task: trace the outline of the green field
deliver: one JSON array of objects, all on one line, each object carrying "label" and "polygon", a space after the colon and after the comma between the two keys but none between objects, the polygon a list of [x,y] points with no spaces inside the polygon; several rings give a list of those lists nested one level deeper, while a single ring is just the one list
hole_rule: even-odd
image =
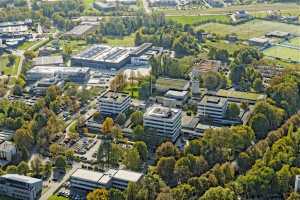
[{"label": "green field", "polygon": [[229,43],[225,41],[221,40],[216,41],[218,42],[213,42],[208,40],[205,43],[207,46],[214,47],[218,49],[225,49],[231,54],[240,49],[247,47],[247,46],[242,44],[236,43]]},{"label": "green field", "polygon": [[294,38],[288,41],[286,44],[293,46],[298,47],[300,48],[300,37],[295,37],[297,38]]},{"label": "green field", "polygon": [[229,16],[227,15],[203,15],[201,16],[168,16],[166,17],[167,19],[175,21],[182,24],[198,24],[210,22],[226,23],[230,23],[231,20]]},{"label": "green field", "polygon": [[119,46],[130,47],[135,45],[135,34],[130,34],[132,35],[121,37],[106,37],[105,39],[107,44],[113,46]]},{"label": "green field", "polygon": [[38,43],[40,41],[27,41],[25,42],[17,48],[20,50],[27,50],[32,46]]},{"label": "green field", "polygon": [[300,26],[288,24],[277,22],[261,20],[253,20],[243,24],[237,25],[228,25],[217,23],[210,23],[198,26],[197,25],[197,29],[204,29],[204,30],[212,33],[216,33],[217,35],[225,37],[226,35],[235,33],[236,34],[237,34],[240,39],[247,39],[255,37],[259,37],[263,36],[267,33],[273,31],[277,31],[275,30],[286,32],[290,32],[293,34],[300,34]]},{"label": "green field", "polygon": [[8,55],[4,55],[0,57],[0,71],[3,71],[5,75],[15,75],[17,72],[17,68],[19,64],[20,60],[20,57],[16,57],[15,64],[12,66],[8,66],[9,61],[8,59]]},{"label": "green field", "polygon": [[284,47],[279,46],[276,46],[269,48],[264,51],[264,55],[271,57],[278,58],[288,61],[291,61],[300,62],[300,50]]},{"label": "green field", "polygon": [[279,3],[277,4],[262,4],[240,5],[230,6],[223,8],[216,8],[202,9],[197,8],[183,9],[181,10],[173,8],[159,9],[158,10],[163,12],[167,15],[180,16],[185,15],[194,16],[192,15],[211,14],[226,14],[241,10],[246,10],[252,14],[252,15],[256,15],[261,13],[265,13],[270,10],[280,10],[281,13],[286,14],[299,15],[300,13],[300,6],[296,4],[292,3]]}]

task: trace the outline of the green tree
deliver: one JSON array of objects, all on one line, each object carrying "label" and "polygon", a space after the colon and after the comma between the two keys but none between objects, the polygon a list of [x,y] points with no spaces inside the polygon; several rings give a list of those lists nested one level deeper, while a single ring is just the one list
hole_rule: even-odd
[{"label": "green tree", "polygon": [[264,114],[260,113],[259,113],[251,117],[249,124],[256,134],[256,137],[259,139],[261,139],[265,137],[267,133],[270,129],[270,125],[268,120],[266,116]]},{"label": "green tree", "polygon": [[124,154],[123,163],[126,167],[127,168],[131,170],[138,171],[141,167],[141,160],[138,150],[135,148],[134,148],[127,150]]},{"label": "green tree", "polygon": [[93,191],[89,193],[88,192],[87,199],[88,200],[109,200],[109,194],[107,190],[105,189],[97,189]]},{"label": "green tree", "polygon": [[55,164],[56,168],[60,169],[65,170],[66,166],[67,165],[66,160],[64,156],[57,156],[55,160]]},{"label": "green tree", "polygon": [[163,143],[157,148],[156,153],[156,158],[157,160],[161,158],[162,157],[169,157],[173,156],[174,157],[178,157],[179,153],[179,151],[177,147],[171,142],[167,142]]},{"label": "green tree", "polygon": [[171,190],[172,195],[174,200],[190,200],[193,196],[195,192],[195,188],[187,184],[181,184]]},{"label": "green tree", "polygon": [[137,149],[139,153],[140,157],[143,162],[146,162],[147,161],[148,153],[147,144],[146,146],[145,142],[141,141],[136,141],[138,142],[135,142],[133,147]]},{"label": "green tree", "polygon": [[30,165],[31,169],[33,173],[34,178],[35,177],[39,177],[41,176],[42,168],[43,164],[41,158],[38,156],[36,156],[31,160]]},{"label": "green tree", "polygon": [[111,131],[113,127],[114,123],[112,118],[108,117],[104,120],[104,121],[102,125],[102,131],[104,134],[108,134],[112,132]]},{"label": "green tree", "polygon": [[22,161],[22,162],[18,164],[17,169],[18,174],[25,175],[27,175],[28,171],[29,173],[29,168],[28,164],[24,161]]},{"label": "green tree", "polygon": [[133,124],[134,127],[138,125],[143,125],[143,113],[140,111],[136,111],[132,113],[131,116],[131,120]]},{"label": "green tree", "polygon": [[9,165],[6,169],[6,173],[10,174],[14,174],[18,173],[18,171],[17,167],[13,165]]},{"label": "green tree", "polygon": [[120,125],[124,125],[124,124],[126,121],[126,115],[123,113],[119,113],[116,118],[116,123]]},{"label": "green tree", "polygon": [[161,157],[158,161],[156,168],[158,173],[162,179],[168,183],[170,183],[174,178],[174,170],[176,161],[175,161],[174,157]]},{"label": "green tree", "polygon": [[126,198],[125,199],[125,194],[121,191],[117,189],[112,188],[112,189],[109,190],[109,200],[125,200]]},{"label": "green tree", "polygon": [[235,194],[234,192],[227,188],[217,187],[213,187],[215,188],[211,188],[205,192],[205,194],[198,200],[236,200],[238,199]]},{"label": "green tree", "polygon": [[257,77],[253,83],[253,88],[256,92],[260,92],[264,91],[264,89],[263,80],[258,78]]},{"label": "green tree", "polygon": [[238,105],[235,103],[229,103],[226,111],[226,115],[228,118],[233,119],[238,118],[240,113],[240,109]]}]

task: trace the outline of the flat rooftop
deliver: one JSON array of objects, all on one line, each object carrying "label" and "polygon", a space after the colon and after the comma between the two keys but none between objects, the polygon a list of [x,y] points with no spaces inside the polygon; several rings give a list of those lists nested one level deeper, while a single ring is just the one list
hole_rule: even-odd
[{"label": "flat rooftop", "polygon": [[130,54],[130,50],[129,48],[121,47],[113,47],[106,45],[94,45],[90,47],[89,47],[73,57],[73,58],[78,59],[83,59],[88,60],[105,62],[114,63],[119,63],[128,58]]},{"label": "flat rooftop", "polygon": [[218,71],[221,66],[221,61],[215,60],[202,60],[200,61],[195,63],[193,69],[194,70],[198,70],[204,73],[206,72],[213,71]]},{"label": "flat rooftop", "polygon": [[200,105],[209,106],[218,107],[222,107],[227,103],[227,99],[226,98],[211,96],[206,95],[201,99],[200,104]]},{"label": "flat rooftop", "polygon": [[110,102],[121,103],[125,101],[125,99],[129,97],[129,95],[125,93],[121,93],[110,91],[109,91],[105,93],[100,97],[100,100],[106,102]]},{"label": "flat rooftop", "polygon": [[73,35],[80,36],[84,34],[90,30],[95,26],[92,25],[80,25],[76,26],[72,29],[69,31],[64,34],[66,35]]},{"label": "flat rooftop", "polygon": [[188,91],[182,91],[170,90],[166,92],[165,96],[170,97],[184,98],[188,93]]},{"label": "flat rooftop", "polygon": [[268,38],[252,38],[248,40],[251,42],[261,43],[265,43],[269,42],[269,39]]},{"label": "flat rooftop", "polygon": [[286,37],[290,35],[292,33],[280,31],[273,31],[268,33],[267,32],[266,36],[273,37]]},{"label": "flat rooftop", "polygon": [[43,182],[42,181],[41,179],[34,178],[27,176],[15,174],[8,174],[1,176],[1,177],[12,180],[25,183],[32,184],[39,182]]},{"label": "flat rooftop", "polygon": [[145,117],[149,116],[149,117],[166,118],[172,119],[176,115],[182,111],[180,109],[170,108],[155,104],[147,109],[147,110],[144,114]]},{"label": "flat rooftop", "polygon": [[36,66],[26,72],[29,73],[36,73],[47,74],[54,73],[52,74],[59,73],[87,73],[91,70],[89,68],[85,67],[67,67],[49,66]]},{"label": "flat rooftop", "polygon": [[78,169],[70,176],[73,178],[75,178],[88,181],[95,182],[100,182],[101,178],[105,175],[103,173],[89,170],[83,169]]},{"label": "flat rooftop", "polygon": [[136,182],[140,180],[143,175],[142,173],[135,172],[121,169],[119,170],[115,173],[113,177],[120,180],[131,182]]},{"label": "flat rooftop", "polygon": [[41,56],[43,57],[38,57],[33,59],[33,64],[34,66],[51,65],[56,65],[63,64],[63,57],[61,56]]},{"label": "flat rooftop", "polygon": [[254,101],[261,100],[266,98],[266,95],[262,94],[248,92],[244,92],[228,90],[221,89],[217,91],[216,96],[228,98],[234,98],[244,100],[249,100]]}]

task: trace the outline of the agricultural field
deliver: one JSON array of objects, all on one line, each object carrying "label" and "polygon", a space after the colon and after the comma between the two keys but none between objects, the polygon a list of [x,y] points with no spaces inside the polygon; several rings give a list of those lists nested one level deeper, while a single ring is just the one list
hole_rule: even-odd
[{"label": "agricultural field", "polygon": [[205,23],[210,22],[226,23],[230,23],[231,19],[230,20],[230,16],[226,15],[202,15],[200,16],[169,16],[165,17],[169,20],[172,20],[177,22],[181,24],[188,24],[192,25]]},{"label": "agricultural field", "polygon": [[288,32],[299,35],[300,33],[300,26],[271,21],[259,20],[253,20],[243,24],[237,25],[228,25],[217,23],[210,23],[201,25],[196,28],[199,29],[204,29],[204,30],[212,33],[216,33],[217,35],[225,37],[226,35],[235,33],[236,34],[237,34],[240,39],[246,40],[250,38],[264,36],[266,33],[277,30],[279,31]]},{"label": "agricultural field", "polygon": [[0,71],[3,71],[5,75],[15,75],[17,72],[17,68],[19,64],[20,60],[20,57],[16,57],[16,59],[14,65],[10,66],[7,66],[10,64],[8,64],[9,62],[8,55],[2,55],[0,58]]},{"label": "agricultural field", "polygon": [[288,61],[300,62],[300,50],[290,48],[279,46],[276,46],[269,48],[265,50],[263,52],[265,56],[267,56],[275,58],[279,58],[283,60]]},{"label": "agricultural field", "polygon": [[158,10],[163,12],[167,15],[176,16],[186,15],[187,16],[195,16],[203,14],[226,14],[241,10],[247,10],[250,14],[255,15],[257,15],[261,13],[263,14],[270,10],[279,10],[284,14],[288,14],[299,15],[300,13],[300,5],[292,3],[278,3],[276,4],[266,4],[244,5],[239,5],[231,6],[223,8],[215,8],[203,9],[199,8],[183,9],[181,10],[173,8],[158,9]]}]

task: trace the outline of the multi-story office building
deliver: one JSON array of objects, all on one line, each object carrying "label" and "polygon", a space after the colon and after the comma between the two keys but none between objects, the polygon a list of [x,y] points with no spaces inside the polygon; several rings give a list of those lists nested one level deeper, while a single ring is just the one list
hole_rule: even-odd
[{"label": "multi-story office building", "polygon": [[0,141],[0,165],[2,166],[7,164],[13,160],[13,158],[16,154],[16,149],[15,145],[11,142],[7,141],[2,141],[4,140]]},{"label": "multi-story office building", "polygon": [[7,174],[0,177],[0,192],[5,195],[11,197],[15,199],[26,200],[35,200],[39,199],[42,189],[42,180],[40,179],[33,178],[26,176],[15,174]]},{"label": "multi-story office building", "polygon": [[42,79],[36,82],[34,86],[30,89],[30,92],[34,94],[34,95],[41,96],[46,94],[48,87],[53,86],[59,86],[57,87],[62,88],[64,84],[64,81],[57,77],[53,77],[55,78],[48,78]]},{"label": "multi-story office building", "polygon": [[145,128],[151,128],[156,130],[156,134],[164,138],[167,138],[174,142],[178,137],[180,134],[181,129],[181,125],[182,111],[179,109],[170,108],[164,107],[160,105],[152,105],[154,106],[148,108],[146,112],[144,114],[144,124]]},{"label": "multi-story office building", "polygon": [[136,182],[140,181],[143,176],[143,174],[141,173],[125,170],[117,170],[115,174],[113,175],[112,180],[112,187],[115,188],[122,190],[126,189],[130,181],[131,182]]},{"label": "multi-story office building", "polygon": [[120,93],[109,91],[99,97],[99,103],[100,113],[106,115],[117,115],[126,111],[130,106],[131,102],[131,98],[128,94],[124,93]]},{"label": "multi-story office building", "polygon": [[229,101],[225,98],[210,96],[206,96],[208,95],[204,96],[198,104],[198,115],[203,117],[207,117],[220,119],[224,118],[227,108],[228,102]]},{"label": "multi-story office building", "polygon": [[71,175],[70,180],[70,184],[71,190],[74,194],[75,193],[79,191],[84,193],[88,193],[88,192],[98,188],[115,188],[120,189],[122,190],[127,188],[129,182],[137,182],[141,180],[144,174],[140,173],[126,170],[119,169],[121,170],[110,169],[107,171],[103,173],[102,172],[98,172],[82,169],[78,169]]}]

